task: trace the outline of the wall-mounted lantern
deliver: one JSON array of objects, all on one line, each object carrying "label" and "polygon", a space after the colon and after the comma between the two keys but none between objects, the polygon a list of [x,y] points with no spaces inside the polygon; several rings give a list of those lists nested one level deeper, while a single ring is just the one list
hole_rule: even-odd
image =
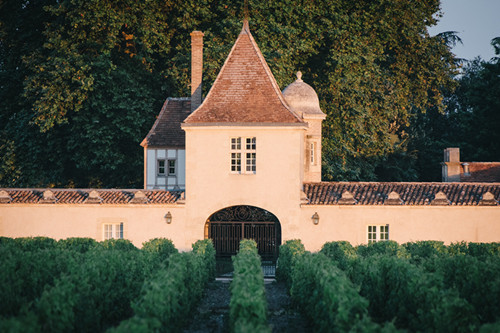
[{"label": "wall-mounted lantern", "polygon": [[314,225],[320,224],[319,223],[319,216],[317,212],[316,211],[312,217],[312,221]]},{"label": "wall-mounted lantern", "polygon": [[167,212],[167,213],[164,217],[167,224],[170,224],[172,221],[172,214],[169,212]]}]

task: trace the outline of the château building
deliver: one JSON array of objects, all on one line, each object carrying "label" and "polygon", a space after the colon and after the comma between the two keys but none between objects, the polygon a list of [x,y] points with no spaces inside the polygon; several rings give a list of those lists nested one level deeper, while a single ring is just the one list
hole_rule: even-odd
[{"label": "ch\u00e2teau building", "polygon": [[[400,243],[423,240],[482,242],[500,241],[500,183],[463,182],[451,174],[441,183],[347,182],[321,182],[321,126],[326,116],[321,110],[318,97],[312,86],[303,81],[299,71],[296,81],[281,90],[265,60],[245,20],[242,29],[210,90],[203,100],[201,95],[203,44],[203,32],[192,32],[192,96],[184,98],[167,98],[153,126],[141,144],[144,149],[144,190],[113,189],[0,189],[0,236],[46,236],[55,238],[90,237],[100,240],[111,238],[126,238],[138,246],[151,238],[164,237],[172,239],[177,249],[186,250],[198,239],[213,238],[219,257],[235,254],[240,238],[255,238],[262,256],[274,261],[280,244],[289,239],[301,239],[307,250],[316,251],[327,241],[347,240],[354,245],[377,241],[394,240]],[[445,161],[443,167],[449,173],[456,165],[454,160]]]}]

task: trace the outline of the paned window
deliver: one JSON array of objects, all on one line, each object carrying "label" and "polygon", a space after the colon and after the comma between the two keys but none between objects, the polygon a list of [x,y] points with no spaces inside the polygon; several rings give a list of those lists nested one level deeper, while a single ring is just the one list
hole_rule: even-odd
[{"label": "paned window", "polygon": [[367,239],[368,243],[371,243],[379,241],[384,241],[389,240],[389,225],[372,225],[368,227]]},{"label": "paned window", "polygon": [[123,223],[114,223],[110,224],[104,224],[103,227],[103,236],[104,240],[113,239],[123,239]]},{"label": "paned window", "polygon": [[165,174],[165,165],[166,167],[165,161],[164,159],[161,159],[157,160],[157,174],[160,176],[164,176]]},{"label": "paned window", "polygon": [[254,137],[252,138],[246,138],[246,172],[249,173],[255,173],[256,171],[256,138]]},{"label": "paned window", "polygon": [[310,164],[313,165],[315,164],[315,144],[316,143],[312,142],[310,144]]},{"label": "paned window", "polygon": [[243,138],[243,144],[241,136],[236,138],[231,138],[231,167],[230,169],[232,173],[248,173],[246,174],[256,173],[256,137],[247,138]]},{"label": "paned window", "polygon": [[176,173],[176,160],[168,160],[168,175],[171,176],[175,175]]}]

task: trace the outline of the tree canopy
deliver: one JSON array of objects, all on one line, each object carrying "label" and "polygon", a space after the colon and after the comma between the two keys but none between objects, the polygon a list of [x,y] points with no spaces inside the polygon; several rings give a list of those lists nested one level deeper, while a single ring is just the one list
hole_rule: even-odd
[{"label": "tree canopy", "polygon": [[[243,2],[203,0],[104,1],[100,0],[4,0],[0,5],[0,153],[0,186],[142,187],[143,157],[140,143],[152,125],[165,97],[189,96],[190,32],[196,30],[204,31],[204,94],[208,91],[240,31],[244,13]],[[281,88],[292,82],[296,71],[304,72],[304,80],[315,88],[327,117],[323,129],[323,174],[325,180],[418,180],[420,173],[417,159],[419,148],[409,144],[421,138],[414,129],[423,128],[429,111],[442,115],[455,84],[456,62],[445,37],[429,35],[427,28],[435,23],[439,13],[439,0],[374,0],[264,1],[248,0],[248,9],[251,30]]]}]

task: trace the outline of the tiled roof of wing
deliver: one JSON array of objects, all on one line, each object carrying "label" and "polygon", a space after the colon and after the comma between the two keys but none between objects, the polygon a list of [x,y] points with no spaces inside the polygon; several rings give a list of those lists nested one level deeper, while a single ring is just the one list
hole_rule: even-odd
[{"label": "tiled roof of wing", "polygon": [[[353,195],[354,201],[350,202],[351,204],[362,205],[392,205],[396,204],[401,205],[418,205],[441,204],[466,206],[482,204],[483,198],[487,192],[492,194],[495,202],[488,203],[497,205],[500,198],[500,183],[409,183],[387,182],[322,182],[318,183],[304,183],[304,191],[308,199],[309,204],[316,205],[331,205],[342,204],[342,197],[343,193],[348,192]],[[440,191],[444,194],[447,200],[438,200]]]},{"label": "tiled roof of wing", "polygon": [[191,102],[190,98],[167,98],[153,126],[141,144],[144,147],[160,147],[183,148],[185,147],[185,132],[182,130],[180,125],[190,113],[190,108]]}]

